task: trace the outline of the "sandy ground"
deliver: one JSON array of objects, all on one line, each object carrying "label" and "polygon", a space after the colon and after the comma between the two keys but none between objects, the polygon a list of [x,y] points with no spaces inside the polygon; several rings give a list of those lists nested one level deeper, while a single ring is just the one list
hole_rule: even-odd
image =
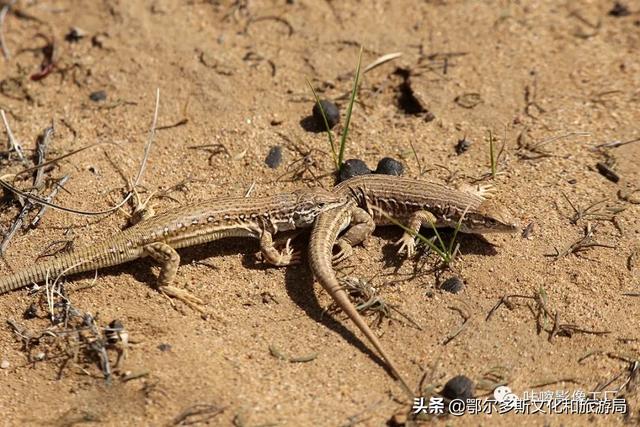
[{"label": "sandy ground", "polygon": [[[640,2],[627,2],[630,15],[612,16],[613,2],[399,1],[332,2],[328,1],[18,1],[4,19],[3,31],[10,58],[0,61],[0,106],[30,159],[38,136],[53,121],[55,128],[48,159],[99,142],[106,143],[60,161],[46,176],[70,178],[55,202],[67,207],[95,211],[113,206],[137,171],[152,121],[156,88],[160,89],[158,128],[141,184],[143,197],[185,184],[165,197],[150,200],[156,212],[211,197],[243,194],[255,183],[253,195],[282,192],[303,186],[332,185],[334,168],[325,134],[305,130],[314,100],[304,79],[345,111],[360,46],[364,46],[363,65],[394,51],[404,55],[365,74],[350,130],[347,158],[363,158],[372,168],[386,155],[403,161],[406,176],[457,184],[482,178],[495,186],[497,198],[525,225],[534,224],[528,239],[518,235],[461,236],[461,255],[453,266],[467,287],[456,295],[437,289],[434,257],[423,252],[413,259],[397,256],[391,242],[399,237],[399,230],[383,230],[339,267],[345,275],[371,280],[384,300],[412,318],[422,330],[396,315],[375,328],[411,385],[424,394],[460,374],[475,382],[478,396],[488,396],[496,383],[505,383],[518,395],[531,391],[615,390],[628,403],[628,415],[470,415],[426,421],[434,425],[634,425],[639,422],[638,365],[640,346],[640,282],[638,198],[640,142],[594,151],[596,144],[637,139],[640,108]],[[207,302],[208,321],[179,302],[175,308],[151,287],[158,268],[146,260],[101,271],[91,289],[92,275],[71,278],[67,288],[74,307],[97,316],[101,328],[116,318],[123,323],[132,342],[124,365],[107,385],[96,361],[78,361],[61,370],[62,360],[41,342],[30,353],[45,352],[45,360],[31,361],[6,321],[12,319],[33,331],[51,326],[40,306],[37,319],[23,319],[23,312],[39,298],[22,291],[0,296],[0,381],[0,424],[74,425],[93,421],[106,425],[167,425],[196,404],[208,425],[264,426],[269,425],[381,425],[412,406],[359,333],[341,314],[327,315],[330,299],[313,279],[306,263],[285,269],[267,268],[255,260],[257,243],[233,240],[183,251],[178,282]],[[49,210],[38,228],[16,234],[4,256],[1,274],[31,264],[51,242],[71,239],[78,248],[123,229],[128,219],[121,213],[90,218]],[[588,223],[598,245],[556,259],[552,256],[582,238]],[[503,149],[495,178],[489,177],[489,130]],[[542,296],[550,315],[541,318],[535,299],[515,298],[486,317],[503,296]],[[0,212],[1,227],[6,230],[19,212],[18,204],[8,199]],[[263,162],[271,146],[283,146],[284,164],[272,170]],[[567,198],[579,210],[603,200],[599,214],[576,219]],[[599,173],[595,164],[609,161],[621,178],[616,184]],[[270,346],[291,357],[318,355],[308,363],[291,363],[272,356]],[[414,114],[405,101],[409,87],[429,113]],[[3,156],[2,173],[17,172],[22,166]],[[468,151],[457,156],[454,145],[463,137],[472,142]],[[74,42],[64,39],[73,26],[85,36]],[[46,69],[46,44],[53,46],[52,68]],[[95,102],[89,94],[104,90],[107,99]],[[304,154],[312,164],[308,172],[301,169]],[[125,372],[143,376],[123,382]],[[28,189],[31,179],[17,183]]]}]

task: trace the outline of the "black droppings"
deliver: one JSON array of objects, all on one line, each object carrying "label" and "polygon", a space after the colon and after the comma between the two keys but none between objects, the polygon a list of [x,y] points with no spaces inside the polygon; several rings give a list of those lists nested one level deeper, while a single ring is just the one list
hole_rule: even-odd
[{"label": "black droppings", "polygon": [[444,397],[450,400],[459,399],[465,400],[474,398],[475,388],[473,381],[464,375],[459,375],[450,379],[444,386],[440,394]]},{"label": "black droppings", "polygon": [[37,317],[37,307],[35,303],[31,303],[31,305],[27,308],[23,314],[23,318],[29,320],[29,319],[33,319]]},{"label": "black droppings", "polygon": [[106,100],[107,96],[106,92],[103,90],[98,90],[100,91],[95,91],[90,94],[89,96],[90,100],[95,101],[93,102],[98,102]]},{"label": "black droppings", "polygon": [[465,137],[457,141],[455,148],[455,150],[458,155],[460,155],[468,150],[472,143],[472,142]]},{"label": "black droppings", "polygon": [[615,183],[619,182],[620,178],[620,176],[609,166],[601,162],[596,163],[596,167],[599,173],[609,180]]},{"label": "black droppings", "polygon": [[266,157],[265,162],[270,168],[274,169],[278,167],[282,162],[282,146],[273,146]]},{"label": "black droppings", "polygon": [[464,283],[458,276],[453,276],[444,281],[440,287],[440,289],[451,293],[456,294],[460,292],[464,289]]},{"label": "black droppings", "polygon": [[621,17],[628,16],[632,13],[631,12],[628,7],[620,2],[615,2],[613,7],[612,8],[608,13],[608,15],[616,17]]},{"label": "black droppings", "polygon": [[165,343],[160,343],[157,348],[162,352],[166,352],[171,350],[172,348],[173,347],[169,344]]},{"label": "black droppings", "polygon": [[379,161],[376,169],[374,173],[381,174],[393,175],[398,176],[402,175],[404,170],[404,166],[398,161],[394,159],[389,157],[385,157]]},{"label": "black droppings", "polygon": [[350,159],[345,161],[340,169],[339,178],[339,182],[346,180],[355,176],[367,174],[371,174],[371,170],[368,167],[365,162],[359,159]]},{"label": "black droppings", "polygon": [[81,29],[73,26],[65,36],[65,41],[69,42],[70,43],[75,43],[77,42],[86,36],[86,32]]},{"label": "black droppings", "polygon": [[[337,105],[332,102],[328,100],[321,100],[320,103],[325,114],[329,127],[329,128],[333,128],[340,120],[340,114]],[[323,129],[325,128],[324,120],[318,103],[315,103],[312,110],[312,115],[316,123],[316,125]]]}]

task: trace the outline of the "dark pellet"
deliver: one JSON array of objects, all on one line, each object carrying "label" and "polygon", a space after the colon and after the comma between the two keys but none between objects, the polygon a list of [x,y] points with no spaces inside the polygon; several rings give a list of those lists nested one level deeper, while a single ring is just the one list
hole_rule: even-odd
[{"label": "dark pellet", "polygon": [[359,175],[369,174],[372,172],[368,167],[365,162],[359,159],[349,159],[344,162],[340,170],[339,177],[340,182]]},{"label": "dark pellet", "polygon": [[76,27],[72,27],[69,31],[65,36],[65,40],[70,43],[75,43],[82,39],[86,34],[84,31]]},{"label": "dark pellet", "polygon": [[471,145],[471,141],[470,141],[465,138],[459,139],[455,147],[455,150],[458,155],[460,155],[468,150]]},{"label": "dark pellet", "polygon": [[599,173],[609,180],[615,183],[619,182],[620,178],[618,174],[614,171],[607,165],[603,163],[599,162],[595,165]]},{"label": "dark pellet", "polygon": [[465,400],[474,398],[475,388],[473,381],[464,375],[459,375],[450,379],[444,386],[440,394],[444,397],[451,400],[456,399],[460,399]]},{"label": "dark pellet", "polygon": [[461,292],[464,288],[464,283],[461,279],[456,276],[453,276],[444,281],[440,287],[441,290],[455,294]]},{"label": "dark pellet", "polygon": [[162,352],[166,352],[171,350],[172,348],[173,347],[169,344],[165,343],[160,343],[157,348]]},{"label": "dark pellet", "polygon": [[95,101],[93,102],[98,102],[106,100],[107,96],[106,92],[102,90],[97,91],[93,92],[89,95],[90,100]]},{"label": "dark pellet", "polygon": [[[320,104],[326,116],[329,128],[333,128],[340,120],[339,110],[337,106],[332,102],[328,100],[321,100]],[[324,130],[325,124],[322,114],[317,102],[315,103],[312,110],[312,114],[317,126]]]},{"label": "dark pellet", "polygon": [[627,6],[619,2],[615,2],[613,8],[607,13],[611,16],[618,17],[630,16],[631,12]]},{"label": "dark pellet", "polygon": [[33,319],[37,317],[37,307],[35,303],[31,303],[31,305],[27,308],[23,314],[23,318],[28,320],[29,319]]},{"label": "dark pellet", "polygon": [[399,176],[403,173],[404,169],[403,165],[398,161],[394,159],[389,157],[385,157],[379,161],[375,173],[379,174],[383,174]]},{"label": "dark pellet", "polygon": [[265,160],[265,162],[270,168],[274,169],[278,167],[282,162],[282,146],[272,146]]}]

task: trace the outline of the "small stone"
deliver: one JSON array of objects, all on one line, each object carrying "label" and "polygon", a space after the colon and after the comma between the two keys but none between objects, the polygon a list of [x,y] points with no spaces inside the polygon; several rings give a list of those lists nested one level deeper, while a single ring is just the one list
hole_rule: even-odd
[{"label": "small stone", "polygon": [[456,294],[460,292],[464,289],[464,283],[458,276],[453,276],[444,281],[440,287],[440,289],[451,293]]},{"label": "small stone", "polygon": [[10,362],[7,360],[2,360],[2,362],[0,362],[0,369],[8,369],[10,366]]},{"label": "small stone", "polygon": [[375,173],[379,174],[383,174],[399,176],[403,173],[404,169],[403,165],[398,161],[394,159],[389,157],[385,157],[379,161]]},{"label": "small stone", "polygon": [[29,320],[37,317],[37,308],[35,303],[31,303],[31,305],[27,308],[23,314],[23,318]]},{"label": "small stone", "polygon": [[627,6],[619,2],[615,2],[613,8],[607,13],[611,16],[618,17],[630,16],[631,12]]},{"label": "small stone", "polygon": [[596,165],[596,169],[597,169],[599,173],[609,180],[615,183],[619,182],[620,178],[619,174],[614,171],[610,166],[602,162],[598,162]]},{"label": "small stone", "polygon": [[[321,100],[320,103],[325,114],[329,127],[329,128],[333,128],[340,121],[340,117],[339,110],[336,104],[328,100]],[[315,103],[312,111],[312,115],[315,121],[316,121],[316,125],[323,129],[325,128],[325,123],[323,118],[322,113],[317,103]]]},{"label": "small stone", "polygon": [[46,357],[44,352],[38,352],[38,353],[34,355],[34,360],[39,361],[41,361],[45,359],[45,357]]},{"label": "small stone", "polygon": [[367,174],[371,174],[371,170],[368,167],[365,162],[359,159],[350,159],[345,161],[340,169],[339,176],[339,182],[346,180],[355,176]]},{"label": "small stone", "polygon": [[91,42],[93,47],[102,48],[103,48],[107,37],[107,33],[103,33],[101,34],[97,34],[93,36],[92,35]]},{"label": "small stone", "polygon": [[157,348],[162,352],[167,352],[171,350],[172,348],[173,347],[169,344],[165,343],[161,343]]},{"label": "small stone", "polygon": [[77,27],[72,27],[69,31],[64,37],[67,42],[73,43],[78,42],[78,41],[86,36],[86,32],[83,30]]},{"label": "small stone", "polygon": [[95,101],[93,102],[98,102],[106,100],[107,96],[106,92],[102,90],[97,91],[93,92],[89,95],[90,100]]},{"label": "small stone", "polygon": [[442,396],[450,400],[459,399],[465,400],[474,398],[475,388],[473,381],[464,375],[459,375],[452,378],[444,385],[443,389],[440,393]]},{"label": "small stone", "polygon": [[282,160],[282,146],[272,146],[265,160],[266,165],[273,169],[277,168],[281,164]]},{"label": "small stone", "polygon": [[468,140],[465,138],[459,139],[455,147],[455,150],[458,155],[460,155],[468,150],[472,143]]}]

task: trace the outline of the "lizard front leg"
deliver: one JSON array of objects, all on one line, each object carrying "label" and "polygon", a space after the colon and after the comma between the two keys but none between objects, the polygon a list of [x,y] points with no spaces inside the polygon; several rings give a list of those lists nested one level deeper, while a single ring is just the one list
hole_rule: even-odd
[{"label": "lizard front leg", "polygon": [[284,250],[280,251],[275,248],[272,231],[267,230],[263,230],[260,236],[260,246],[263,259],[267,262],[275,266],[287,266],[300,262],[300,256],[299,252],[293,250],[290,246],[291,238],[287,239]]},{"label": "lizard front leg", "polygon": [[332,261],[335,263],[340,262],[349,257],[353,251],[353,246],[357,245],[367,240],[371,235],[375,229],[375,223],[372,217],[364,210],[358,207],[353,207],[351,210],[351,219],[347,230],[335,243],[339,250],[337,254],[334,255]]},{"label": "lizard front leg", "polygon": [[395,244],[400,246],[398,253],[406,252],[408,257],[412,257],[415,253],[415,236],[420,230],[421,226],[430,224],[434,226],[437,222],[435,216],[430,212],[422,210],[414,212],[410,217],[407,226],[413,233],[405,231],[402,236]]},{"label": "lizard front leg", "polygon": [[161,270],[158,279],[158,290],[168,296],[176,298],[182,301],[194,309],[200,312],[204,312],[202,305],[204,304],[202,300],[196,297],[187,291],[170,285],[175,278],[178,268],[180,260],[179,254],[170,246],[163,242],[155,242],[144,246],[145,254],[149,256],[161,265]]}]

